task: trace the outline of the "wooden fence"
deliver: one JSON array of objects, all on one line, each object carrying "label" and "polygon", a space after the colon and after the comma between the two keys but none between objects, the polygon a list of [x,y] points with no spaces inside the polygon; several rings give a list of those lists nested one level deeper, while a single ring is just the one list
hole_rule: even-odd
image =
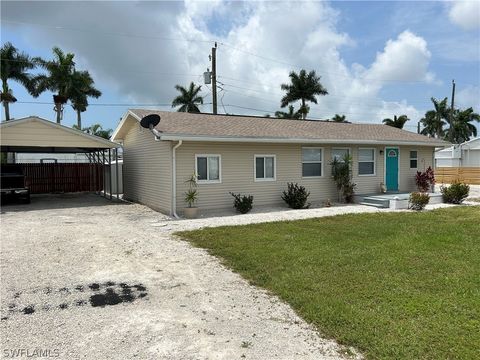
[{"label": "wooden fence", "polygon": [[35,194],[44,193],[61,193],[72,192],[95,191],[99,191],[103,190],[103,176],[104,172],[102,164],[76,163],[27,163],[21,164],[26,178],[27,186],[29,186],[31,193]]},{"label": "wooden fence", "polygon": [[435,172],[436,184],[443,184],[441,183],[449,184],[455,181],[462,181],[468,184],[475,185],[480,185],[480,167],[436,167]]}]

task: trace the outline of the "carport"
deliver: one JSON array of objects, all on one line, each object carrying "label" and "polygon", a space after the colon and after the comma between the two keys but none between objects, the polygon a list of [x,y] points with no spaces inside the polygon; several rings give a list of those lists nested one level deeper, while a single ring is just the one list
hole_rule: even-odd
[{"label": "carport", "polygon": [[116,189],[116,198],[120,199],[119,188],[119,177],[112,178],[111,164],[116,167],[115,173],[119,175],[118,162],[119,144],[35,116],[0,123],[0,132],[1,140],[0,145],[2,153],[17,153],[77,154],[82,153],[88,158],[88,163],[80,164],[73,163],[69,164],[46,163],[22,164],[24,171],[33,193],[70,192],[88,191],[100,194],[107,198],[113,199],[113,193],[108,189]]}]

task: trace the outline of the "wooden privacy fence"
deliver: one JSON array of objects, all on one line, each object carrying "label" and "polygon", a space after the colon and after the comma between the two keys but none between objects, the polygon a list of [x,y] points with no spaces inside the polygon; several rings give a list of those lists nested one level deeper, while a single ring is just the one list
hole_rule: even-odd
[{"label": "wooden privacy fence", "polygon": [[103,175],[104,173],[102,164],[77,163],[26,163],[21,164],[26,177],[26,181],[31,193],[35,194],[46,193],[61,193],[72,192],[95,191],[99,191],[103,190]]},{"label": "wooden privacy fence", "polygon": [[455,181],[462,181],[468,184],[475,185],[480,185],[480,167],[436,167],[435,172],[436,184],[443,184],[441,183],[449,184]]}]

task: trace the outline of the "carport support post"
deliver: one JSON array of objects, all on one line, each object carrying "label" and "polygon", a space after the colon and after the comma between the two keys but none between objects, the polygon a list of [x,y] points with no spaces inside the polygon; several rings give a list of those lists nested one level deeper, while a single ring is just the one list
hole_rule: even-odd
[{"label": "carport support post", "polygon": [[119,200],[119,167],[118,160],[119,162],[118,153],[118,148],[115,149],[116,168],[116,192],[117,200]]},{"label": "carport support post", "polygon": [[111,201],[112,199],[112,185],[113,187],[112,180],[112,174],[111,157],[111,150],[109,147],[108,151],[109,165],[109,186],[110,184],[109,191],[110,195],[109,196]]},{"label": "carport support post", "polygon": [[103,195],[105,199],[106,197],[106,184],[105,167],[106,158],[105,154],[105,150],[102,150],[102,163],[103,181]]}]

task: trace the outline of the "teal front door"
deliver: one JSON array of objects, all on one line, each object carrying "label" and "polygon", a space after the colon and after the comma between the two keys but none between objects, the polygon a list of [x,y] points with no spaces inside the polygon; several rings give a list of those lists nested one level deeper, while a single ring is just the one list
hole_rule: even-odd
[{"label": "teal front door", "polygon": [[385,179],[387,191],[398,191],[398,182],[399,160],[399,148],[386,148],[386,163],[385,161],[386,167],[386,179]]}]

